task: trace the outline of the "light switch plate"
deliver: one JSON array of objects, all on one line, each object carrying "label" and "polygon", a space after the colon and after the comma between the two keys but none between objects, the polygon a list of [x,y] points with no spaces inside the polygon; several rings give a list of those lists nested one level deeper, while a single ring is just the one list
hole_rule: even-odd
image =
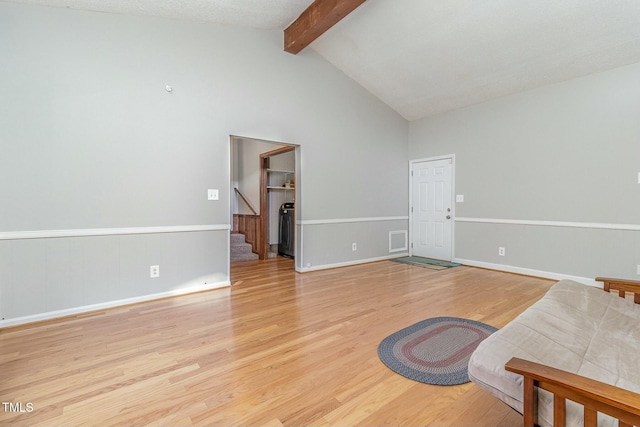
[{"label": "light switch plate", "polygon": [[460,203],[464,202],[464,195],[460,194],[459,194],[457,195],[456,196],[456,202]]},{"label": "light switch plate", "polygon": [[219,193],[218,189],[209,189],[208,192],[208,200],[219,200]]}]

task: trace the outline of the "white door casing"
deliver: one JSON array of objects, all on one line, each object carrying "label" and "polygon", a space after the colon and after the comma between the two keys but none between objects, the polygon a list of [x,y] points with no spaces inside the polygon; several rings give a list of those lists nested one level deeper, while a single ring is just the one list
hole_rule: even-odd
[{"label": "white door casing", "polygon": [[452,257],[453,215],[453,159],[448,157],[436,159],[412,162],[411,173],[411,181],[412,187],[410,212],[411,216],[411,237],[412,241],[411,254],[415,256],[451,261]]}]

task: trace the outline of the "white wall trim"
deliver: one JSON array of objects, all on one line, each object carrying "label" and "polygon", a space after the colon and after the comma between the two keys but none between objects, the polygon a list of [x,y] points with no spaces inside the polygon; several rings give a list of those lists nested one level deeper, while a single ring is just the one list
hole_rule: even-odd
[{"label": "white wall trim", "polygon": [[417,159],[413,159],[409,161],[410,165],[414,163],[419,163],[428,161],[432,161],[443,160],[452,159],[452,161],[455,157],[455,154],[450,154],[446,155],[436,156],[430,157]]},{"label": "white wall trim", "polygon": [[636,224],[618,224],[602,223],[580,222],[558,221],[521,220],[508,219],[478,218],[459,217],[455,218],[456,222],[484,223],[499,224],[526,225],[538,226],[557,227],[583,228],[598,229],[621,230],[640,231],[640,225]]},{"label": "white wall trim", "polygon": [[297,221],[297,224],[302,225],[315,225],[326,224],[349,223],[368,222],[391,221],[403,220],[407,220],[410,218],[407,216],[395,216],[391,217],[371,217],[357,218],[335,219],[313,220],[303,220]]},{"label": "white wall trim", "polygon": [[167,226],[151,227],[110,228],[88,229],[50,230],[26,231],[4,232],[0,232],[0,240],[42,239],[47,238],[79,237],[92,236],[124,235],[139,234],[173,233],[184,232],[212,231],[230,230],[229,224],[214,224],[212,225]]},{"label": "white wall trim", "polygon": [[569,275],[553,272],[532,269],[500,264],[491,263],[473,260],[455,258],[454,262],[460,263],[464,265],[489,269],[519,274],[532,276],[556,280],[568,279],[588,285],[602,288],[602,283],[598,282],[591,278]]},{"label": "white wall trim", "polygon": [[164,292],[136,297],[118,300],[95,304],[48,312],[8,319],[0,321],[0,329],[7,327],[42,321],[71,316],[79,314],[107,309],[160,299],[222,288],[231,286],[229,281],[212,283],[194,286],[182,289],[173,290]]},{"label": "white wall trim", "polygon": [[304,267],[296,270],[296,271],[301,273],[319,270],[329,269],[356,265],[369,263],[379,261],[387,260],[401,257],[408,256],[408,253],[403,253],[385,256],[373,258],[350,261],[340,263],[321,265]]}]

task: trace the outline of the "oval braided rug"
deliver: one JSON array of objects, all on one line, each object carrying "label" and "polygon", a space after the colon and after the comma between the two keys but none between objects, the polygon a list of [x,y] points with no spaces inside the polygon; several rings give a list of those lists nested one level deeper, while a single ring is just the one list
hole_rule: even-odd
[{"label": "oval braided rug", "polygon": [[495,327],[473,320],[451,317],[438,317],[422,321],[394,333],[383,340],[378,347],[378,354],[382,362],[393,371],[413,380],[425,383],[439,385],[455,385],[469,382],[468,373],[468,362],[471,355],[480,342],[497,330]]}]

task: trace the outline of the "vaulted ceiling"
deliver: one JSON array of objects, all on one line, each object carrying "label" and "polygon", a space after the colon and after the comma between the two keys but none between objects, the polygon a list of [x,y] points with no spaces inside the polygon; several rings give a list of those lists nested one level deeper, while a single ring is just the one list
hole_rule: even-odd
[{"label": "vaulted ceiling", "polygon": [[[640,62],[640,0],[368,0],[309,45],[308,49],[313,49],[408,120],[414,120],[511,94],[633,63]],[[306,0],[13,0],[19,2],[125,14],[145,15],[281,30],[289,26],[313,1]]]}]

